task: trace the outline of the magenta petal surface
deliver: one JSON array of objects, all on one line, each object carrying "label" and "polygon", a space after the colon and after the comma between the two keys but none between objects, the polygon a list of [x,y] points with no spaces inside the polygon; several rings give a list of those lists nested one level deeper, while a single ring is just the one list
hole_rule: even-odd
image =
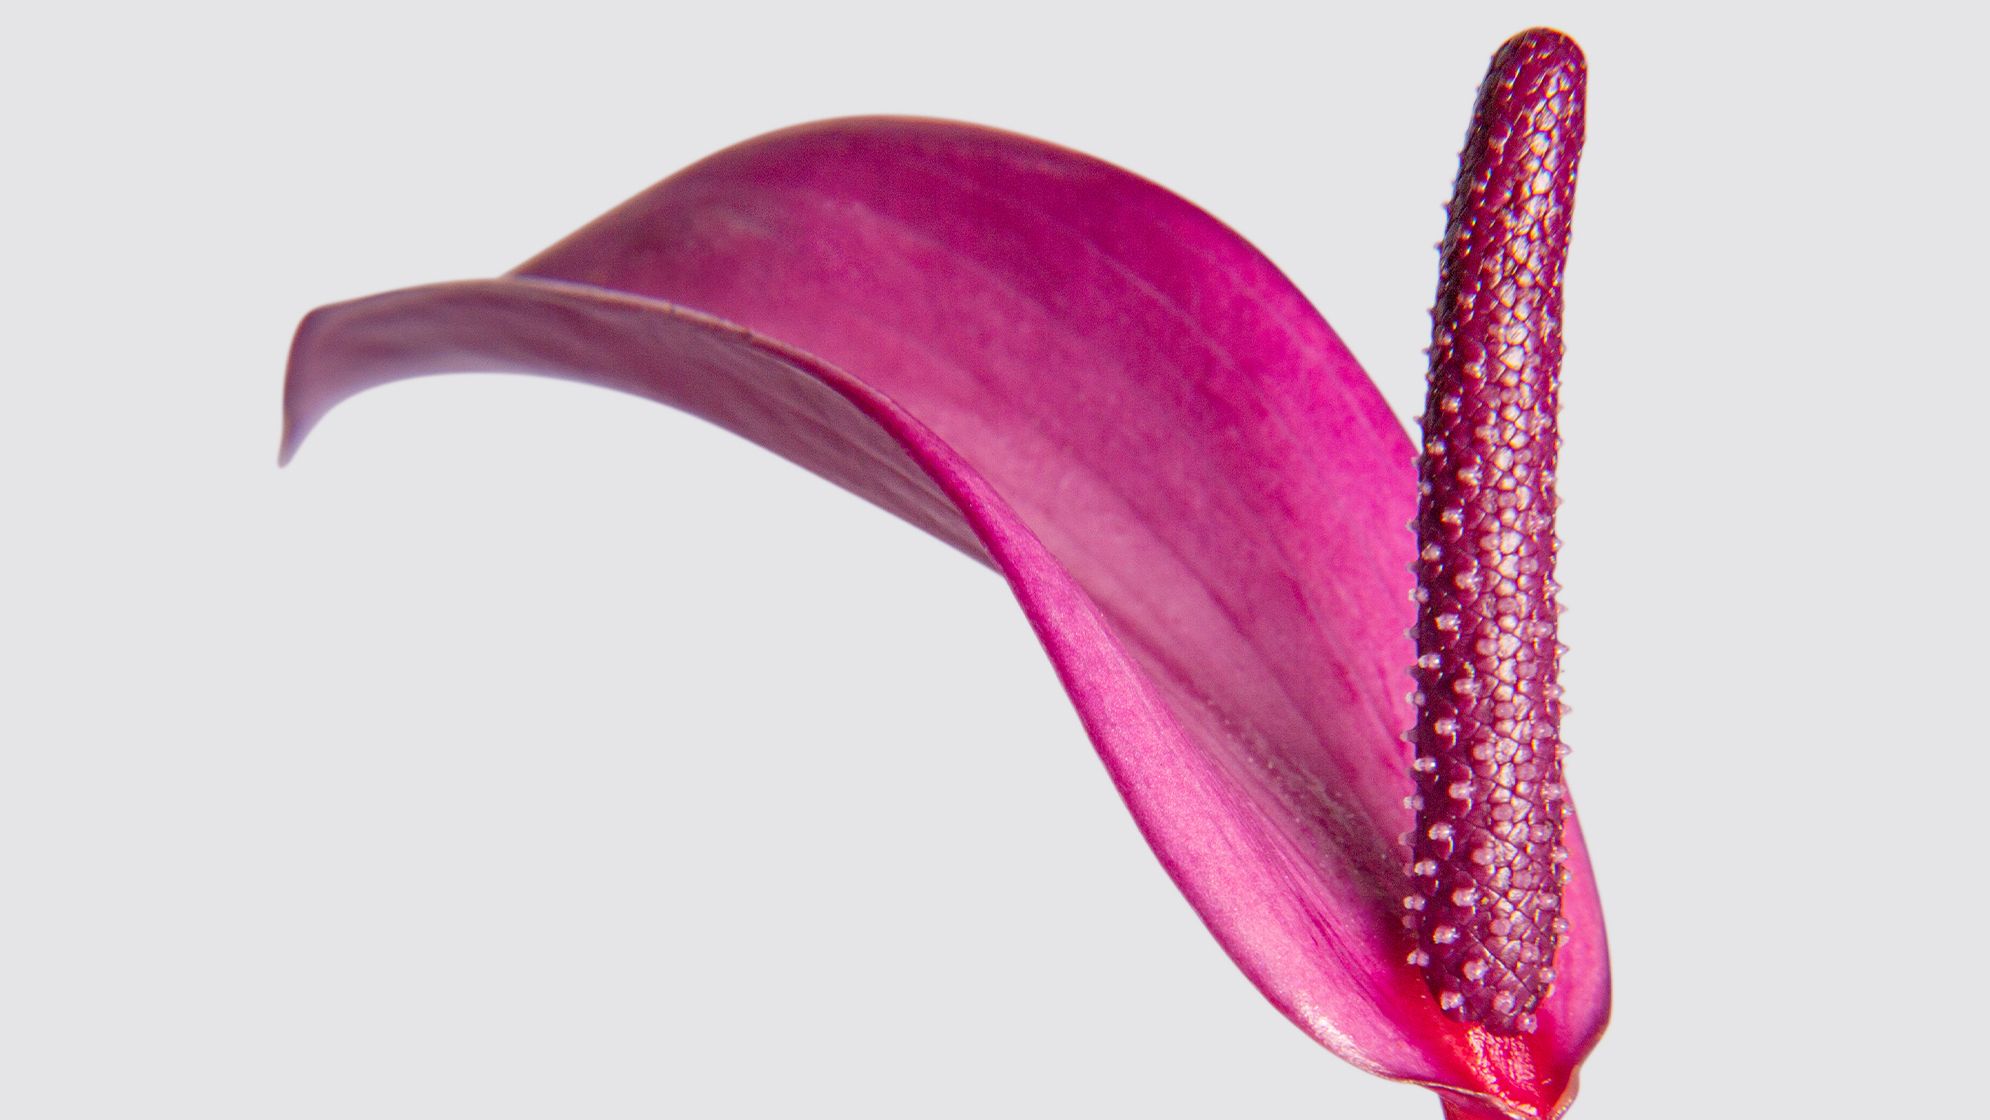
[{"label": "magenta petal surface", "polygon": [[943,122],[865,118],[776,132],[721,153],[646,191],[504,279],[416,288],[317,310],[299,330],[288,385],[286,455],[337,401],[380,382],[435,372],[505,369],[579,379],[678,406],[762,444],[991,564],[1009,580],[1146,839],[1212,932],[1271,1002],[1331,1050],[1375,1073],[1433,1084],[1459,1106],[1550,1116],[1567,1104],[1577,1067],[1608,1016],[1608,974],[1601,921],[1579,825],[1569,818],[1571,933],[1536,1035],[1499,1037],[1438,1012],[1400,922],[1410,813],[1409,681],[1415,461],[1403,430],[1327,323],[1261,254],[1203,212],[1146,181],[1087,157],[1018,136]]}]

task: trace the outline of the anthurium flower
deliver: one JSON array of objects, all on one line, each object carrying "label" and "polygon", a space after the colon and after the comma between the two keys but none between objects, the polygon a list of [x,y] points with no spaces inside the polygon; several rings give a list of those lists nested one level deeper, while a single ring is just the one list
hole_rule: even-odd
[{"label": "anthurium flower", "polygon": [[1557,1116],[1608,1016],[1608,971],[1599,906],[1581,832],[1561,784],[1552,526],[1561,266],[1582,127],[1583,59],[1565,36],[1535,30],[1504,45],[1480,94],[1446,238],[1422,457],[1327,322],[1265,257],[1207,214],[1155,185],[1084,155],[986,128],[914,119],[845,119],[774,132],[715,155],[654,186],[503,278],[402,290],[316,310],[299,327],[288,378],[284,456],[342,398],[398,378],[451,371],[513,370],[581,380],[674,405],[745,436],[919,526],[1007,578],[1145,838],[1213,935],[1274,1006],[1329,1049],[1366,1070],[1436,1088],[1453,1117]]}]

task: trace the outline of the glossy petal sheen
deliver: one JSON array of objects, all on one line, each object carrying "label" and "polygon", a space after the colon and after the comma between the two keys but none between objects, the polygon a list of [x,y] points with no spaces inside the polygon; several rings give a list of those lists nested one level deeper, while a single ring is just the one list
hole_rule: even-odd
[{"label": "glossy petal sheen", "polygon": [[286,454],[339,399],[388,380],[443,371],[516,370],[584,380],[682,408],[743,435],[895,513],[997,569],[1009,580],[1144,835],[1211,931],[1274,1005],[1334,1052],[1373,1072],[1440,1086],[1457,1105],[1553,1114],[1607,1014],[1608,983],[1600,919],[1580,830],[1570,818],[1569,942],[1534,1036],[1497,1036],[1439,1013],[1399,920],[1410,813],[1408,677],[1416,471],[1404,431],[1326,322],[1263,256],[1205,213],[1149,183],[1087,157],[1013,135],[943,122],[868,118],[804,126],[735,146],[655,186],[504,279],[413,289],[320,309],[299,329],[288,386]]}]

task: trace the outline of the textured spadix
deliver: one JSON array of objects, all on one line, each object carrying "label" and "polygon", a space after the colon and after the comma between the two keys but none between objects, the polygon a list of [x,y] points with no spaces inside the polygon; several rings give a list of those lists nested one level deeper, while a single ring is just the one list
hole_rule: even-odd
[{"label": "textured spadix", "polygon": [[396,378],[451,371],[514,370],[582,380],[682,408],[745,436],[897,514],[1002,573],[1037,631],[1113,779],[1153,849],[1223,947],[1276,1006],[1335,1053],[1376,1073],[1438,1086],[1454,1109],[1554,1114],[1606,1018],[1608,983],[1600,919],[1579,828],[1568,819],[1570,936],[1534,1035],[1500,1036],[1440,1013],[1401,923],[1411,752],[1399,737],[1415,718],[1405,696],[1417,468],[1402,428],[1325,321],[1263,256],[1206,214],[1152,184],[1087,157],[1014,135],[928,120],[831,121],[764,136],[707,159],[643,193],[505,278],[405,290],[316,310],[299,329],[289,375],[285,456],[338,400]]},{"label": "textured spadix", "polygon": [[1584,127],[1585,61],[1570,41],[1550,31],[1516,36],[1499,51],[1480,93],[1450,212],[1434,324],[1421,476],[1417,722],[1419,791],[1412,892],[1404,898],[1418,928],[1418,959],[1427,963],[1442,1008],[1509,1034],[1534,1029],[1534,1008],[1557,981],[1554,958],[1567,921],[1560,913],[1563,814],[1554,529],[1562,274]]}]

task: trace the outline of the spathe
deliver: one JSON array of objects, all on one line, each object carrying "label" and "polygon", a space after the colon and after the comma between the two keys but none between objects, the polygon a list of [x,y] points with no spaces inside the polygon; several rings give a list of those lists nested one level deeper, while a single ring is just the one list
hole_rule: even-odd
[{"label": "spathe", "polygon": [[891,511],[998,570],[1011,584],[1143,834],[1211,931],[1270,1001],[1332,1051],[1374,1073],[1433,1085],[1456,1110],[1556,1114],[1608,1014],[1608,969],[1593,879],[1573,815],[1560,978],[1531,1035],[1496,1034],[1441,1013],[1401,924],[1411,751],[1398,737],[1416,718],[1404,696],[1411,644],[1416,464],[1402,428],[1325,321],[1263,256],[1208,215],[1152,184],[1080,154],[989,129],[935,121],[858,118],[789,129],[728,149],[656,185],[505,278],[410,289],[317,310],[299,327],[286,394],[285,458],[335,403],[374,384],[430,373],[501,369],[578,379],[677,406],[745,436]]}]

